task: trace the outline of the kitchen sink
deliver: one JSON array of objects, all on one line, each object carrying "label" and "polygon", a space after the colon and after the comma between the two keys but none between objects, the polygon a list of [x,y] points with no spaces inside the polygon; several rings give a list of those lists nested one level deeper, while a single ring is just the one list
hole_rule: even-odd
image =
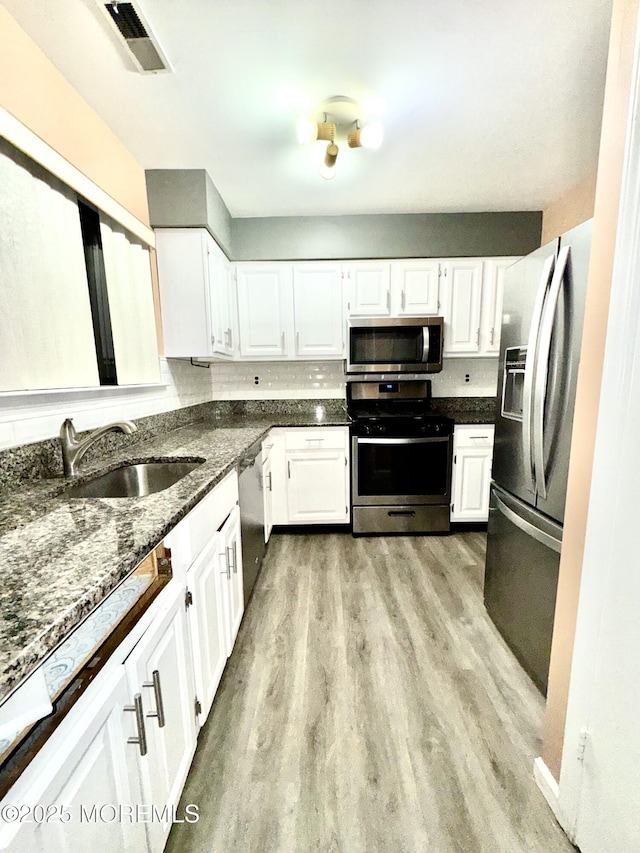
[{"label": "kitchen sink", "polygon": [[145,496],[165,490],[177,482],[199,466],[204,460],[174,460],[170,461],[155,461],[124,465],[66,489],[62,495],[66,498],[128,498]]}]

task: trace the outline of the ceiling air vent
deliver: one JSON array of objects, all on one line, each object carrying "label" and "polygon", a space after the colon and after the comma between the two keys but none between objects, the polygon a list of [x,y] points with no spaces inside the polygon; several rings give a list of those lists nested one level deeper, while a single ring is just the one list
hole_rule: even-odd
[{"label": "ceiling air vent", "polygon": [[132,3],[124,2],[117,2],[104,3],[104,9],[120,34],[125,41],[128,48],[136,65],[141,72],[154,73],[171,71],[169,64],[147,23],[143,22],[141,14]]}]

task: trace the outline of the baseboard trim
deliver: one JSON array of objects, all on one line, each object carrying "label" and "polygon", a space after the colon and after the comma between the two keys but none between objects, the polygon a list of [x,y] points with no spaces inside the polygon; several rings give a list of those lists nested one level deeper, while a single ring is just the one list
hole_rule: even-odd
[{"label": "baseboard trim", "polygon": [[574,843],[574,839],[568,829],[568,823],[565,819],[559,803],[559,785],[555,778],[547,766],[542,757],[538,757],[534,760],[533,771],[534,779],[559,824],[571,842]]}]

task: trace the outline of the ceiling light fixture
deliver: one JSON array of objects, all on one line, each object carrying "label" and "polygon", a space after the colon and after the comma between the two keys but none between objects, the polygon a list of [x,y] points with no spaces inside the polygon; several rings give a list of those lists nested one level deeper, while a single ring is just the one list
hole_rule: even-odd
[{"label": "ceiling light fixture", "polygon": [[297,138],[302,145],[320,140],[328,143],[319,171],[321,176],[328,180],[335,177],[337,159],[339,151],[336,140],[346,142],[350,148],[378,149],[383,141],[383,127],[378,121],[363,125],[364,117],[363,111],[356,101],[345,96],[334,96],[317,105],[310,115],[300,118],[297,127]]},{"label": "ceiling light fixture", "polygon": [[330,142],[327,146],[323,162],[319,171],[321,176],[326,180],[330,180],[334,178],[336,173],[336,163],[339,151],[338,147],[334,142]]}]

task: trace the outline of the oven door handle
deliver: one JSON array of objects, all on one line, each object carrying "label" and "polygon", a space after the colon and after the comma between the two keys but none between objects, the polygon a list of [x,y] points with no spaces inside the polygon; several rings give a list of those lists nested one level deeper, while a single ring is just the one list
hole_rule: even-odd
[{"label": "oven door handle", "polygon": [[429,326],[423,326],[422,333],[423,331],[423,342],[422,363],[428,363],[429,359],[430,347],[430,331]]},{"label": "oven door handle", "polygon": [[451,436],[443,436],[439,437],[419,438],[363,438],[357,437],[357,444],[372,444],[395,445],[417,444],[439,442],[448,442],[450,437]]}]

